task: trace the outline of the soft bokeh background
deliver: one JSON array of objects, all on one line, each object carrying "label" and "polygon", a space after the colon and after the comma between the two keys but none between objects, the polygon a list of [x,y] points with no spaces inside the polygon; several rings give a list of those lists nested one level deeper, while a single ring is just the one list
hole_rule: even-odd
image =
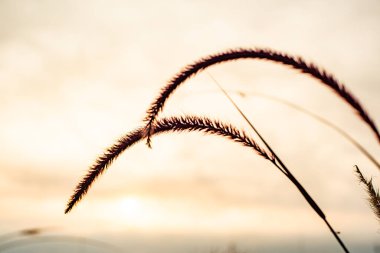
[{"label": "soft bokeh background", "polygon": [[[380,1],[99,1],[2,1],[0,5],[0,198],[0,235],[30,227],[48,227],[50,233],[80,236],[101,240],[122,248],[124,252],[211,252],[232,243],[247,252],[340,252],[338,245],[327,229],[292,185],[270,164],[248,149],[226,140],[197,133],[165,135],[154,138],[151,151],[141,143],[124,153],[96,183],[82,202],[68,215],[63,214],[65,204],[75,185],[98,154],[120,136],[140,125],[150,102],[167,80],[184,66],[205,55],[234,47],[267,47],[299,55],[320,65],[332,72],[358,96],[375,120],[379,123],[380,65]],[[379,159],[379,146],[369,129],[352,112],[350,108],[319,83],[292,70],[271,63],[245,60],[213,67],[190,80],[173,95],[165,110],[166,115],[193,113],[221,119],[250,130],[217,88],[210,75],[228,90],[323,209],[352,252],[374,252],[380,240],[379,225],[368,206],[363,189],[359,186],[353,172],[353,165],[358,164],[367,176],[373,176],[376,184],[380,185],[378,170],[349,143],[335,132],[312,119],[288,107],[251,94],[259,92],[291,101],[329,119],[353,135]],[[50,251],[67,252],[69,244],[50,244],[40,248],[29,246],[11,252]],[[240,97],[234,91],[243,91],[248,96]],[[95,252],[95,248],[88,248],[86,252]]]}]

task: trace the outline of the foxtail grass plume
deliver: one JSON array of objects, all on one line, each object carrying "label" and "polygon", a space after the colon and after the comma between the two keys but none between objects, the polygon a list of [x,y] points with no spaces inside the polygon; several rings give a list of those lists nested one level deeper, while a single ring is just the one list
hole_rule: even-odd
[{"label": "foxtail grass plume", "polygon": [[375,190],[374,186],[373,185],[372,178],[368,180],[363,175],[359,168],[355,164],[355,171],[359,180],[359,182],[363,184],[368,195],[367,198],[370,206],[378,221],[380,222],[380,200],[379,189]]},{"label": "foxtail grass plume", "polygon": [[[153,134],[158,134],[168,132],[204,132],[202,133],[225,137],[246,146],[254,149],[258,155],[273,162],[273,155],[262,148],[251,138],[243,131],[229,124],[222,123],[221,121],[213,120],[205,117],[189,116],[183,116],[181,117],[170,117],[159,120],[155,123],[154,132]],[[90,168],[86,174],[76,187],[73,194],[70,199],[64,213],[68,213],[83,197],[88,191],[93,182],[99,177],[120,154],[128,148],[142,140],[146,137],[144,134],[144,126],[130,132],[121,138],[101,155]]]},{"label": "foxtail grass plume", "polygon": [[[184,131],[191,132],[195,131],[225,137],[253,149],[257,154],[268,160],[278,168],[297,188],[313,209],[326,224],[345,252],[349,252],[335,231],[327,220],[323,212],[303,187],[284,165],[280,162],[280,166],[276,161],[280,161],[271,150],[269,152],[260,147],[257,143],[242,131],[229,124],[224,123],[204,117],[190,116],[183,116],[181,117],[176,117],[164,118],[155,122],[155,127],[153,129],[153,134],[157,134],[167,132],[182,132]],[[93,182],[107,169],[114,159],[118,157],[123,151],[147,137],[145,134],[145,128],[141,127],[127,134],[119,139],[116,143],[106,150],[106,152],[97,159],[94,164],[77,186],[66,207],[65,213],[67,213],[79,202],[88,191]]]},{"label": "foxtail grass plume", "polygon": [[258,48],[254,49],[238,48],[207,56],[185,67],[168,82],[166,86],[162,88],[160,93],[153,102],[148,109],[144,121],[146,125],[144,134],[147,136],[147,143],[149,147],[151,144],[152,127],[154,127],[154,122],[159,113],[163,108],[170,95],[185,81],[199,72],[213,65],[235,60],[244,59],[257,59],[266,60],[288,66],[312,77],[318,80],[329,88],[352,107],[364,122],[371,128],[380,143],[380,134],[374,122],[356,97],[341,83],[331,74],[312,63],[308,63],[298,56],[293,56],[280,52],[269,49],[264,49]]}]

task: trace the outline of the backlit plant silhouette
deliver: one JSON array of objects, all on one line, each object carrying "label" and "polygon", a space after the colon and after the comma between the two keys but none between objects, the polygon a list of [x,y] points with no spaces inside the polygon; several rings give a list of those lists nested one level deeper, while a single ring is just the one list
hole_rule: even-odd
[{"label": "backlit plant silhouette", "polygon": [[377,191],[373,185],[372,178],[368,180],[363,175],[359,168],[355,164],[356,173],[360,183],[362,183],[364,186],[368,195],[368,202],[372,210],[379,222],[380,222],[380,196],[378,188]]},{"label": "backlit plant silhouette", "polygon": [[222,90],[227,97],[256,133],[259,138],[265,147],[262,147],[254,140],[243,131],[238,129],[232,125],[206,117],[190,116],[158,118],[160,112],[162,111],[167,100],[176,89],[188,79],[203,70],[213,65],[229,61],[243,59],[262,59],[288,66],[316,79],[329,88],[349,105],[350,105],[361,119],[368,125],[375,135],[378,142],[380,142],[380,137],[379,132],[374,122],[356,97],[341,83],[329,73],[313,64],[305,62],[301,57],[295,57],[282,53],[266,49],[242,49],[240,48],[227,51],[205,57],[187,66],[170,80],[150,106],[147,111],[144,121],[145,125],[130,132],[122,137],[113,145],[106,150],[95,162],[84,177],[77,186],[67,205],[65,213],[69,212],[83,197],[87,192],[92,184],[110,165],[123,151],[140,141],[146,139],[149,146],[151,146],[151,137],[154,135],[169,132],[197,131],[202,133],[225,137],[253,149],[256,153],[269,161],[282,173],[290,180],[316,213],[325,223],[339,244],[345,252],[349,252],[337,233],[328,222],[325,214],[302,185],[295,177],[281,160],[255,127],[226,92]]}]

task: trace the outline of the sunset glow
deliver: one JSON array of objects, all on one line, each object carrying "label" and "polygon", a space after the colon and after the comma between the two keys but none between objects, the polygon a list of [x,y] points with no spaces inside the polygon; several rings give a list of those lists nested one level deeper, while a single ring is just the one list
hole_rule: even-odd
[{"label": "sunset glow", "polygon": [[[325,252],[339,252],[339,247],[327,228],[290,181],[274,166],[250,148],[223,137],[196,132],[166,133],[153,137],[151,150],[143,140],[122,153],[95,182],[84,197],[68,215],[64,214],[65,206],[75,187],[100,154],[122,136],[142,125],[146,110],[165,84],[185,66],[205,56],[233,48],[269,48],[301,57],[328,70],[356,96],[374,120],[375,124],[380,124],[380,74],[380,2],[374,0],[356,1],[227,1],[31,1],[0,1],[0,235],[28,228],[55,227],[54,233],[101,239],[121,247],[127,252],[146,253],[197,252],[208,253],[234,242],[242,247],[242,252]],[[276,100],[288,101],[331,121],[346,131],[379,160],[379,144],[370,129],[349,106],[325,85],[289,67],[262,60],[243,59],[216,65],[198,73],[184,83],[170,98],[160,116],[181,116],[189,114],[208,117],[232,124],[262,144],[236,110],[217,87],[216,82],[225,88],[323,210],[328,218],[353,252],[372,253],[379,247],[379,225],[366,200],[366,194],[354,175],[354,165],[358,165],[366,177],[373,177],[374,186],[380,187],[379,169],[352,144],[330,127]],[[40,252],[38,247],[32,248],[30,252]]]}]

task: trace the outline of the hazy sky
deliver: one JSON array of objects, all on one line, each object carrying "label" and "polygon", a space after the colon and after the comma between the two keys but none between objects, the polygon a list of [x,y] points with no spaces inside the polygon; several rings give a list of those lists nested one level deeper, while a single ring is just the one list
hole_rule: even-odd
[{"label": "hazy sky", "polygon": [[[239,242],[254,245],[249,236],[275,239],[279,245],[301,241],[306,249],[318,241],[325,241],[332,253],[340,250],[325,226],[287,179],[269,163],[248,149],[224,139],[197,133],[164,135],[154,138],[151,150],[141,143],[126,151],[94,185],[81,203],[68,215],[63,214],[65,204],[77,182],[98,155],[120,136],[141,125],[145,110],[162,86],[185,65],[205,55],[236,47],[267,47],[301,56],[329,70],[358,97],[375,121],[379,123],[380,65],[380,1],[110,1],[2,1],[0,5],[0,137],[0,233],[31,227],[55,227],[57,232],[90,236],[114,235],[118,238],[141,235],[157,236],[172,235],[221,237],[220,243],[242,236]],[[231,93],[242,108],[323,209],[349,247],[369,253],[380,238],[379,226],[366,201],[364,191],[358,184],[353,172],[355,163],[379,186],[379,171],[354,147],[337,133],[295,110],[261,97],[250,95],[258,92],[291,101],[329,119],[350,133],[380,160],[379,146],[369,128],[357,118],[350,108],[319,83],[292,70],[266,62],[243,60],[213,67],[190,80],[173,95],[165,110],[165,115],[198,114],[220,119],[250,130],[217,88],[209,74],[229,91],[241,91],[249,95],[244,98]]]}]

